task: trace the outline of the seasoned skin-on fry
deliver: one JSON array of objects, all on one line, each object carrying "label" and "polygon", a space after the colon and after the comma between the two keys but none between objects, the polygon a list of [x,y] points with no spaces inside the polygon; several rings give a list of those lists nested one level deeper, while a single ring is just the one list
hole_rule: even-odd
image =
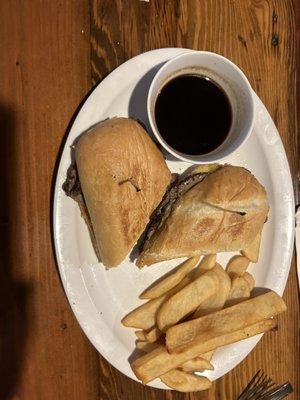
[{"label": "seasoned skin-on fry", "polygon": [[[203,355],[204,356],[195,357],[194,359],[186,361],[180,368],[182,371],[189,372],[200,372],[206,370],[213,370],[214,368],[213,366],[208,359],[211,359],[212,352],[210,352]],[[136,343],[136,347],[146,353],[149,353],[160,346],[156,343],[139,342],[138,340]],[[172,370],[167,373],[171,378],[172,373],[177,370]],[[176,372],[174,372],[174,377],[176,377]]]},{"label": "seasoned skin-on fry", "polygon": [[205,370],[214,370],[214,368],[212,364],[207,360],[204,358],[200,356],[199,357],[195,357],[194,359],[187,361],[180,367],[183,371],[188,372],[201,372]]},{"label": "seasoned skin-on fry", "polygon": [[250,289],[249,284],[246,279],[242,276],[236,275],[237,274],[232,274],[231,285],[231,287],[229,295],[227,301],[226,306],[228,306],[232,305],[249,298],[250,296]]},{"label": "seasoned skin-on fry", "polygon": [[231,281],[228,275],[224,269],[217,263],[216,263],[212,270],[217,274],[219,282],[219,287],[218,291],[206,300],[202,302],[193,315],[193,319],[222,309],[228,297],[231,287]]},{"label": "seasoned skin-on fry", "polygon": [[177,368],[185,362],[199,355],[210,351],[222,346],[242,340],[273,329],[277,326],[275,319],[269,319],[247,327],[244,329],[215,338],[210,339],[206,342],[190,346],[183,352],[170,354],[164,346],[159,347],[150,353],[144,355],[133,362],[131,366],[137,378],[145,384],[173,369]]},{"label": "seasoned skin-on fry", "polygon": [[175,294],[191,281],[187,278],[184,278],[180,283],[165,294],[157,298],[148,301],[135,309],[125,316],[121,321],[124,326],[128,327],[132,327],[140,329],[147,330],[151,329],[155,326],[156,322],[156,315],[158,310],[165,300],[173,294]]},{"label": "seasoned skin-on fry", "polygon": [[154,350],[158,345],[155,343],[150,343],[146,341],[138,341],[140,340],[136,341],[136,348],[143,351],[144,352],[148,353]]},{"label": "seasoned skin-on fry", "polygon": [[164,294],[175,286],[196,266],[199,261],[200,257],[198,255],[197,257],[193,257],[185,261],[176,268],[175,271],[164,278],[150,288],[144,291],[140,296],[141,299],[151,299],[156,298]]},{"label": "seasoned skin-on fry", "polygon": [[272,290],[257,297],[244,301],[232,306],[196,319],[179,324],[168,329],[166,336],[166,345],[169,352],[174,352],[178,353],[183,351],[193,345],[209,341],[209,339],[215,338],[246,328],[246,327],[275,316],[286,310],[286,306],[282,298]]},{"label": "seasoned skin-on fry", "polygon": [[245,249],[241,251],[242,255],[246,257],[251,261],[254,263],[257,263],[258,261],[260,248],[261,238],[261,231],[256,237],[252,243]]},{"label": "seasoned skin-on fry", "polygon": [[241,276],[245,273],[250,263],[250,260],[246,257],[239,255],[237,255],[230,259],[230,260],[227,265],[226,270],[227,273],[231,276],[234,274]]},{"label": "seasoned skin-on fry", "polygon": [[195,271],[195,272],[193,275],[193,279],[195,279],[200,276],[204,274],[206,272],[214,268],[215,264],[216,264],[217,256],[216,254],[209,254],[211,255],[207,255],[203,256],[199,265]]},{"label": "seasoned skin-on fry", "polygon": [[146,339],[149,343],[153,343],[157,341],[162,335],[163,334],[156,326],[148,332],[146,334]]},{"label": "seasoned skin-on fry", "polygon": [[157,324],[160,330],[164,332],[170,327],[192,312],[196,310],[201,303],[216,293],[219,287],[219,282],[217,274],[213,271],[209,271],[190,283],[178,292],[165,301],[157,312]]},{"label": "seasoned skin-on fry", "polygon": [[252,291],[255,286],[255,282],[254,278],[250,273],[246,272],[245,272],[242,277],[247,281],[249,288],[250,292]]},{"label": "seasoned skin-on fry", "polygon": [[146,332],[142,330],[138,330],[134,332],[136,333],[135,334],[138,340],[143,341],[147,341],[146,334]]},{"label": "seasoned skin-on fry", "polygon": [[212,385],[210,380],[206,377],[200,376],[186,372],[176,369],[175,369],[168,372],[160,377],[161,381],[169,387],[180,392],[196,392],[205,390],[209,389]]},{"label": "seasoned skin-on fry", "polygon": [[166,295],[155,299],[153,299],[142,305],[137,308],[124,317],[121,322],[124,326],[128,327],[132,327],[146,330],[150,329],[155,326],[156,320],[156,314],[159,308],[166,298]]},{"label": "seasoned skin-on fry", "polygon": [[208,352],[207,353],[201,354],[201,357],[207,360],[207,361],[211,361],[212,358],[214,353],[214,350]]}]

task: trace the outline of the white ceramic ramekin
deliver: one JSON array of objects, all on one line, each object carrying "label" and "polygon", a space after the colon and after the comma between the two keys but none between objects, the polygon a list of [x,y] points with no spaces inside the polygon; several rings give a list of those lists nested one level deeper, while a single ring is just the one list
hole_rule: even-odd
[{"label": "white ceramic ramekin", "polygon": [[[152,82],[149,90],[147,104],[148,115],[151,127],[156,138],[166,150],[174,156],[182,160],[196,164],[217,162],[226,157],[238,149],[249,136],[253,127],[254,119],[254,103],[252,89],[245,75],[236,65],[226,58],[218,54],[204,51],[195,51],[182,54],[168,61],[159,69]],[[209,77],[222,87],[229,99],[232,109],[232,123],[230,131],[225,141],[216,149],[207,154],[199,155],[191,155],[182,153],[174,149],[163,139],[157,127],[155,119],[155,103],[158,95],[165,84],[177,76],[190,73],[204,75]],[[201,132],[201,121],[199,121],[199,129]]]}]

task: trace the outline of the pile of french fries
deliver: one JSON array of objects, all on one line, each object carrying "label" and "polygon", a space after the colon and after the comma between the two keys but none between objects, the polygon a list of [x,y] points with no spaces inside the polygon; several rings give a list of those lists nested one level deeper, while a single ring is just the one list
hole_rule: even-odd
[{"label": "pile of french fries", "polygon": [[136,347],[145,354],[135,360],[131,366],[136,376],[145,384],[157,378],[171,388],[181,392],[190,392],[206,390],[212,386],[208,378],[194,373],[214,369],[211,361],[214,351],[219,347],[245,339],[255,335],[276,329],[276,322],[273,317],[286,310],[285,302],[275,292],[270,291],[255,297],[251,298],[251,293],[255,285],[253,276],[246,271],[250,262],[257,262],[260,240],[260,234],[251,247],[230,260],[225,270],[218,264],[216,254],[204,256],[200,262],[199,257],[193,257],[182,263],[164,278],[153,285],[141,294],[140,298],[149,300],[122,319],[123,326],[139,329],[135,332],[137,337]]}]

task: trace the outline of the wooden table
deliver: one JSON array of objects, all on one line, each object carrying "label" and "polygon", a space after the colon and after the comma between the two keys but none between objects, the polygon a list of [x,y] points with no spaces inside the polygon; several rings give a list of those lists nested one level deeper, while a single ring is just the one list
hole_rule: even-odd
[{"label": "wooden table", "polygon": [[278,128],[287,152],[296,189],[298,160],[295,111],[296,107],[295,80],[296,67],[295,50],[295,10],[292,0],[152,0],[145,2],[135,0],[1,0],[0,5],[0,114],[1,118],[0,173],[1,196],[0,213],[0,301],[0,399],[29,400],[88,400],[213,399],[232,400],[258,369],[262,369],[279,383],[290,379],[295,391],[290,399],[299,399],[299,307],[295,263],[294,259],[284,296],[289,310],[279,318],[279,332],[265,336],[251,354],[235,369],[215,383],[209,392],[187,395],[150,389],[127,378],[112,367],[97,353],[82,332],[71,311],[61,285],[54,257],[51,236],[52,186],[59,153],[71,120],[78,106],[92,87],[117,66],[133,56],[151,49],[174,46],[214,51],[230,58],[245,71],[254,89],[265,103]]}]

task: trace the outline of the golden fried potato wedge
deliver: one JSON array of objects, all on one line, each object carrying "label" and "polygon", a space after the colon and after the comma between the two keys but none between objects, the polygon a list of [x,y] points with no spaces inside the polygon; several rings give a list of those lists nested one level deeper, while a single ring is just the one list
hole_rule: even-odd
[{"label": "golden fried potato wedge", "polygon": [[156,298],[164,294],[171,289],[177,285],[198,263],[200,258],[198,255],[197,257],[193,257],[185,261],[177,267],[172,272],[172,273],[167,276],[159,281],[154,285],[148,289],[143,292],[140,296],[141,299],[151,299]]},{"label": "golden fried potato wedge", "polygon": [[169,371],[179,367],[187,361],[199,355],[225,345],[236,342],[261,333],[274,329],[277,325],[276,320],[272,319],[268,319],[247,327],[243,329],[220,336],[216,338],[211,338],[205,342],[188,346],[184,352],[178,353],[169,353],[165,346],[160,346],[151,352],[142,356],[134,361],[131,365],[133,371],[139,380],[140,380],[145,384],[164,374]]},{"label": "golden fried potato wedge", "polygon": [[143,341],[147,341],[146,334],[146,332],[142,330],[138,330],[134,332],[136,333],[135,334],[138,340]]},{"label": "golden fried potato wedge", "polygon": [[186,372],[202,372],[205,370],[214,370],[214,368],[212,364],[207,360],[204,358],[200,356],[199,357],[195,357],[194,359],[187,361],[180,367],[180,369]]},{"label": "golden fried potato wedge", "polygon": [[157,298],[151,300],[138,307],[125,316],[121,321],[124,326],[128,327],[132,327],[140,329],[147,330],[151,329],[155,326],[156,322],[156,316],[157,312],[160,307],[168,297],[182,289],[186,285],[191,281],[187,278],[184,278],[179,284],[163,295]]},{"label": "golden fried potato wedge", "polygon": [[219,282],[218,275],[213,271],[209,271],[204,274],[187,285],[178,292],[168,298],[161,306],[157,313],[157,324],[159,329],[164,332],[171,326],[175,324],[191,313],[196,310],[199,305],[217,292],[219,287]]},{"label": "golden fried potato wedge", "polygon": [[175,369],[166,373],[160,377],[161,381],[169,387],[180,392],[196,392],[206,390],[212,386],[211,382],[208,378],[189,373],[176,369]]},{"label": "golden fried potato wedge", "polygon": [[246,279],[242,276],[237,275],[233,274],[232,276],[231,283],[231,287],[229,295],[227,301],[226,306],[232,305],[237,302],[242,301],[249,298],[250,296],[250,289],[249,284]]},{"label": "golden fried potato wedge", "polygon": [[242,277],[247,281],[249,288],[250,292],[252,291],[255,286],[255,282],[254,278],[250,273],[246,272],[245,272]]},{"label": "golden fried potato wedge", "polygon": [[240,255],[236,255],[229,261],[226,268],[226,272],[231,276],[234,274],[241,276],[245,273],[250,263],[250,260],[246,257]]},{"label": "golden fried potato wedge", "polygon": [[136,348],[140,350],[141,350],[146,353],[150,353],[152,351],[157,348],[158,345],[155,343],[150,343],[146,341],[138,341],[140,340],[136,341]]},{"label": "golden fried potato wedge", "polygon": [[212,312],[217,311],[223,308],[226,301],[229,295],[231,287],[231,281],[228,275],[220,264],[216,263],[212,270],[217,274],[219,282],[219,287],[218,291],[206,300],[202,302],[193,315],[193,319],[201,316],[206,315]]},{"label": "golden fried potato wedge", "polygon": [[240,330],[276,315],[286,310],[286,305],[282,298],[275,292],[270,291],[266,293],[239,303],[230,307],[221,310],[196,319],[185,322],[169,328],[166,334],[166,345],[169,352],[174,352],[179,353],[184,351],[192,345],[196,345],[227,334],[233,332]]},{"label": "golden fried potato wedge", "polygon": [[192,279],[195,279],[202,275],[206,272],[210,270],[215,266],[217,258],[217,255],[215,254],[209,254],[211,255],[206,255],[202,258],[200,263],[198,267],[195,270],[193,275],[192,273]]},{"label": "golden fried potato wedge", "polygon": [[[186,361],[185,363],[181,365],[180,369],[186,372],[200,372],[206,370],[213,370],[214,368],[209,359],[207,358],[211,358],[212,352],[210,352],[203,355],[204,356],[195,357],[194,359]],[[152,343],[142,342],[137,341],[136,343],[136,347],[146,353],[148,353],[159,347],[160,345],[156,343]]]},{"label": "golden fried potato wedge", "polygon": [[207,361],[211,361],[212,358],[214,353],[214,350],[208,352],[207,353],[201,354],[201,357],[207,360]]},{"label": "golden fried potato wedge", "polygon": [[150,331],[146,333],[146,340],[151,343],[153,343],[157,341],[163,334],[158,328],[158,327],[155,326],[155,327],[150,330]]}]

